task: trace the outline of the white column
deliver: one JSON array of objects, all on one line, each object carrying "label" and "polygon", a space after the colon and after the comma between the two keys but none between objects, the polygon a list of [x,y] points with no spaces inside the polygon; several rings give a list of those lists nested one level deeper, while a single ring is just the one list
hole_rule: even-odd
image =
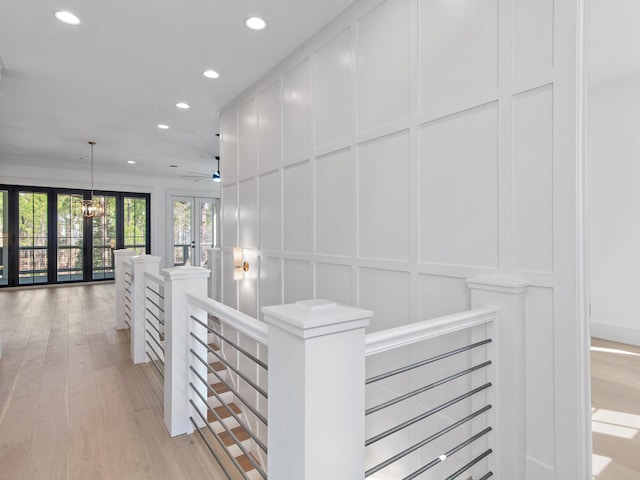
[{"label": "white column", "polygon": [[221,290],[222,281],[221,276],[221,250],[218,248],[207,248],[208,256],[208,267],[211,272],[209,282],[209,290],[208,294],[210,298],[220,302],[222,301]]},{"label": "white column", "polygon": [[189,328],[192,321],[189,315],[189,306],[186,296],[186,292],[198,296],[207,297],[207,281],[210,271],[203,268],[187,266],[162,269],[161,274],[165,281],[164,287],[165,297],[165,364],[164,387],[164,420],[171,437],[187,433],[190,429],[188,395],[189,363]]},{"label": "white column", "polygon": [[124,321],[124,298],[125,294],[124,289],[125,285],[124,280],[124,265],[125,261],[136,255],[135,251],[126,249],[114,250],[114,275],[115,279],[114,283],[115,293],[115,327],[118,329],[122,329],[126,328]]},{"label": "white column", "polygon": [[145,317],[145,272],[153,273],[157,275],[159,272],[160,257],[151,255],[139,255],[131,257],[130,261],[132,266],[132,307],[133,315],[131,329],[131,357],[134,364],[146,362],[148,359],[145,354],[145,330],[146,326]]},{"label": "white column", "polygon": [[525,335],[527,282],[509,277],[478,277],[466,281],[471,292],[471,308],[490,306],[497,307],[498,313],[494,328],[495,332],[494,347],[496,359],[495,371],[496,379],[496,403],[495,407],[496,425],[496,436],[497,478],[526,479],[526,471],[527,412],[526,405],[526,343]]},{"label": "white column", "polygon": [[274,480],[325,480],[328,476],[335,480],[353,480],[364,477],[365,405],[365,327],[369,325],[372,312],[343,306],[324,300],[310,300],[296,303],[263,308],[265,320],[269,325],[268,364],[269,401],[268,406],[269,429],[268,436],[269,462],[269,479]]}]

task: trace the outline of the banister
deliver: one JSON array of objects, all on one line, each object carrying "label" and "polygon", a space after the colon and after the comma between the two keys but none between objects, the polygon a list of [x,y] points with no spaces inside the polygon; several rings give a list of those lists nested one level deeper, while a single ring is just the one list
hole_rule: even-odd
[{"label": "banister", "polygon": [[213,316],[215,316],[228,323],[235,329],[262,344],[266,345],[268,341],[268,329],[267,325],[250,316],[229,307],[212,299],[200,297],[187,293],[187,298],[190,303],[203,309]]},{"label": "banister", "polygon": [[145,272],[144,274],[145,278],[151,280],[156,283],[160,285],[164,285],[164,280],[160,275],[149,272]]},{"label": "banister", "polygon": [[440,317],[372,333],[365,335],[365,356],[377,354],[396,348],[408,345],[439,336],[463,330],[488,323],[496,319],[498,310],[494,307],[483,307]]}]

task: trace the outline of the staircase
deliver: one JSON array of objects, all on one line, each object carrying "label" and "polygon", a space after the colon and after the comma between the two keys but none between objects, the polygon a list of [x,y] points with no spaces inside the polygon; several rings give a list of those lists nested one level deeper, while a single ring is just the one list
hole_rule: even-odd
[{"label": "staircase", "polygon": [[[238,473],[236,478],[247,478],[251,480],[262,478],[248,457],[241,450],[236,441],[240,442],[246,451],[250,453],[253,461],[260,464],[253,452],[255,451],[255,447],[252,443],[250,435],[237,421],[231,412],[246,422],[246,418],[232,393],[227,387],[215,374],[209,372],[208,381],[211,388],[219,397],[208,391],[208,404],[216,414],[208,410],[207,419],[211,428],[223,443],[228,452],[240,466],[245,475]],[[209,352],[207,360],[211,368],[227,382],[234,384],[227,368],[213,353]],[[215,334],[209,333],[208,342],[210,348],[220,354],[220,341]],[[213,316],[209,316],[209,326],[220,332],[220,321]],[[211,431],[205,427],[201,431],[209,440],[211,445],[220,444],[212,438]],[[228,433],[229,429],[233,435]]]}]

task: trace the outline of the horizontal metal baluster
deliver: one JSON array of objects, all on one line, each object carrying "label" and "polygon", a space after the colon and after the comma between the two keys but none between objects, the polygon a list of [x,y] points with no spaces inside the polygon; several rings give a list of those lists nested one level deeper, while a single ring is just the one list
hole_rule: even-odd
[{"label": "horizontal metal baluster", "polygon": [[164,377],[163,371],[156,365],[156,364],[154,359],[150,356],[148,352],[146,352],[147,357],[152,361],[150,363],[155,367],[163,379]]},{"label": "horizontal metal baluster", "polygon": [[249,358],[266,370],[268,370],[267,364],[256,357],[252,354],[225,337],[221,334],[192,315],[191,318],[199,324],[205,327],[211,333],[217,336],[227,343],[228,343],[232,346],[237,350],[242,353]]},{"label": "horizontal metal baluster", "polygon": [[190,420],[194,427],[194,430],[198,433],[210,452],[214,457],[226,476],[227,480],[234,480],[233,477],[226,468],[223,463],[221,459],[206,439],[193,418],[194,417],[189,417]]},{"label": "horizontal metal baluster", "polygon": [[[482,431],[448,451],[444,455],[437,458],[433,460],[426,465],[422,467],[403,479],[404,480],[411,480],[419,476],[426,471],[430,469],[434,466],[442,462],[459,451],[472,443],[476,440],[489,433],[492,429],[491,427],[487,427]],[[491,453],[490,449],[488,453]]]},{"label": "horizontal metal baluster", "polygon": [[160,318],[152,311],[148,308],[146,308],[146,311],[150,314],[160,323],[164,325],[164,321],[163,323]]},{"label": "horizontal metal baluster", "polygon": [[[453,480],[482,460],[490,454],[492,453],[492,449],[489,449],[482,454],[474,459],[445,479],[446,480]],[[484,478],[489,478],[485,476]]]},{"label": "horizontal metal baluster", "polygon": [[153,352],[156,356],[156,358],[158,361],[162,363],[163,367],[164,367],[164,362],[163,357],[160,356],[150,343],[149,343],[147,339],[145,342],[147,345]]},{"label": "horizontal metal baluster", "polygon": [[468,422],[492,408],[490,404],[481,409],[428,437],[416,444],[408,448],[370,469],[365,472],[365,478],[370,476],[402,458],[448,433],[458,427]]},{"label": "horizontal metal baluster", "polygon": [[492,364],[491,360],[486,362],[457,373],[428,385],[400,396],[378,405],[370,408],[365,411],[365,415],[371,414],[398,403],[419,394],[427,391],[444,384],[480,369]]},{"label": "horizontal metal baluster", "polygon": [[[244,428],[251,437],[265,453],[268,453],[267,447],[253,432],[244,422],[228,405],[221,397],[208,383],[191,365],[190,369],[207,388],[207,390],[214,394],[217,400],[238,423],[238,424]],[[212,413],[218,418],[216,413],[214,412]],[[221,419],[217,420],[222,423]],[[209,407],[208,402],[207,405]]]},{"label": "horizontal metal baluster", "polygon": [[163,335],[155,325],[151,322],[149,318],[144,319],[146,320],[147,325],[151,326],[157,333],[158,334],[158,338]]},{"label": "horizontal metal baluster", "polygon": [[402,373],[455,355],[484,345],[492,342],[492,339],[488,339],[451,351],[425,360],[384,373],[370,378],[365,381],[365,385]]},{"label": "horizontal metal baluster", "polygon": [[[207,401],[197,389],[190,381],[190,385],[194,391],[207,407],[207,410],[211,412],[240,449],[261,476],[266,479],[266,473],[264,472],[259,464],[236,436],[233,432],[211,407],[208,405]],[[209,422],[205,420],[203,414],[196,407],[192,399],[190,401],[194,408],[209,426]],[[250,432],[245,427],[245,431]]]},{"label": "horizontal metal baluster", "polygon": [[156,344],[164,354],[164,348],[155,337],[155,336],[151,334],[151,332],[147,329],[145,329],[145,331],[149,336],[149,337],[153,339]]},{"label": "horizontal metal baluster", "polygon": [[404,422],[365,441],[365,446],[368,446],[382,439],[407,427],[453,405],[482,391],[492,386],[491,382],[484,385],[453,399],[418,416]]},{"label": "horizontal metal baluster", "polygon": [[191,331],[190,335],[203,346],[226,366],[239,376],[259,393],[265,398],[269,398],[267,392],[256,384],[243,373],[238,369],[232,365],[221,355],[211,348],[208,344],[204,342],[194,334]]},{"label": "horizontal metal baluster", "polygon": [[480,480],[486,480],[493,476],[493,472],[491,471],[489,471],[489,472],[479,479]]},{"label": "horizontal metal baluster", "polygon": [[[213,430],[210,425],[204,417],[202,413],[195,405],[194,400],[189,400],[194,409],[198,414],[201,418],[210,432],[213,436],[218,442],[229,458],[245,480],[249,480],[249,478],[240,465],[236,459],[227,448],[224,443],[219,437]],[[190,418],[195,427],[195,431],[199,431],[204,441],[208,444],[207,440],[204,437],[200,429],[191,416]]]},{"label": "horizontal metal baluster", "polygon": [[202,364],[205,365],[208,371],[216,376],[219,381],[230,391],[250,410],[261,420],[261,422],[267,425],[267,419],[250,403],[233,388],[227,381],[223,379],[221,375],[217,372],[203,359],[192,349],[189,350],[195,357],[199,359]]},{"label": "horizontal metal baluster", "polygon": [[[130,311],[131,311],[130,302],[131,302],[130,299],[129,299],[125,297],[125,298],[128,302],[124,304],[125,308],[126,308]],[[126,312],[125,313],[126,315]]]},{"label": "horizontal metal baluster", "polygon": [[164,299],[164,295],[161,293],[155,290],[149,286],[147,284],[146,288],[156,295],[161,299]]},{"label": "horizontal metal baluster", "polygon": [[161,307],[151,299],[148,297],[146,297],[146,300],[155,306],[160,311],[164,313],[165,312],[163,308]]}]

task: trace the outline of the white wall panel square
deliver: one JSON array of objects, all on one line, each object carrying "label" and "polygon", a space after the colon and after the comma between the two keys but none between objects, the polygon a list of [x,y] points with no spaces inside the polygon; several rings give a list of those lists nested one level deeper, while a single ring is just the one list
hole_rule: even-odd
[{"label": "white wall panel square", "polygon": [[281,178],[279,170],[267,174],[259,177],[259,229],[260,241],[259,248],[269,250],[281,250],[281,228],[282,224],[281,203]]},{"label": "white wall panel square", "polygon": [[322,48],[316,52],[314,73],[315,77],[315,96],[314,107],[315,129],[315,148],[321,147],[349,140],[351,119],[351,44],[350,39],[351,33],[349,29],[342,33]]},{"label": "white wall panel square", "polygon": [[358,132],[364,132],[407,118],[409,114],[409,42],[410,20],[408,0],[386,0],[360,20],[357,25],[357,89]]},{"label": "white wall panel square", "polygon": [[239,246],[246,248],[258,248],[257,215],[257,179],[254,177],[250,179],[239,183],[239,195],[238,224]]},{"label": "white wall panel square", "polygon": [[464,311],[470,309],[470,302],[468,290],[465,279],[461,278],[430,275],[419,275],[419,308],[420,308],[418,321],[426,320],[440,316],[452,314]]},{"label": "white wall panel square", "polygon": [[[262,256],[260,259],[259,283],[260,287],[260,307],[274,305],[278,305],[282,304],[282,275],[280,259]],[[260,318],[263,318],[261,313]]]},{"label": "white wall panel square", "polygon": [[421,111],[425,112],[435,104],[449,103],[497,87],[498,65],[498,0],[467,0],[443,1],[421,0],[419,6],[420,89]]},{"label": "white wall panel square", "polygon": [[427,124],[421,128],[420,137],[420,236],[420,260],[426,262],[496,268],[498,260],[498,186],[497,163],[497,103],[493,103]]},{"label": "white wall panel square", "polygon": [[513,97],[513,157],[514,239],[514,265],[517,270],[549,272],[553,270],[553,91],[551,86],[546,86]]},{"label": "white wall panel square", "polygon": [[242,106],[239,110],[239,174],[241,178],[250,175],[255,175],[257,168],[257,152],[258,140],[256,102],[255,97]]},{"label": "white wall panel square", "polygon": [[527,391],[527,442],[529,446],[528,456],[543,465],[553,465],[555,461],[554,396],[554,349],[549,347],[554,335],[554,297],[553,290],[547,288],[529,287],[527,293],[527,319],[526,323],[527,355],[526,379]]},{"label": "white wall panel square", "polygon": [[220,121],[220,132],[221,136],[220,145],[220,170],[222,178],[228,179],[237,177],[238,173],[238,117],[237,110],[233,110],[224,116]]},{"label": "white wall panel square", "polygon": [[308,161],[284,169],[283,175],[284,209],[283,215],[284,227],[284,251],[311,253],[312,225],[312,194],[311,165]]},{"label": "white wall panel square", "polygon": [[311,70],[310,60],[307,59],[283,77],[283,148],[285,161],[290,159],[308,156],[311,150],[311,107],[312,103]]},{"label": "white wall panel square", "polygon": [[359,257],[399,260],[408,260],[410,247],[409,234],[410,230],[409,207],[409,135],[407,130],[399,133],[383,137],[361,145],[358,154],[358,171],[359,193],[358,215],[359,235]]},{"label": "white wall panel square", "polygon": [[364,309],[371,310],[375,313],[366,332],[373,332],[410,323],[409,296],[409,282],[410,278],[407,272],[392,271],[377,269],[359,268],[359,285],[358,306]]},{"label": "white wall panel square", "polygon": [[312,288],[311,267],[310,263],[305,261],[292,260],[284,259],[284,304],[293,303],[297,301],[310,299],[313,298]]},{"label": "white wall panel square", "polygon": [[354,201],[352,155],[350,150],[345,150],[318,159],[316,163],[316,173],[315,177],[316,185],[316,253],[333,255],[350,256],[352,248],[352,239],[354,227],[352,219],[352,206]]},{"label": "white wall panel square", "polygon": [[281,100],[281,82],[278,80],[261,92],[258,96],[258,133],[259,165],[260,169],[279,166],[281,162],[281,133],[282,129]]},{"label": "white wall panel square", "polygon": [[231,252],[222,252],[223,274],[222,282],[223,290],[223,303],[233,308],[237,308],[237,285],[233,278],[234,267],[233,262],[233,257]]},{"label": "white wall panel square", "polygon": [[554,22],[553,18],[554,0],[514,0],[515,7],[514,18],[515,22],[514,35],[514,81],[542,71],[550,71],[553,67],[553,42]]},{"label": "white wall panel square", "polygon": [[349,305],[353,304],[352,291],[352,283],[351,266],[322,263],[316,263],[316,297],[328,299],[341,304]]},{"label": "white wall panel square", "polygon": [[223,247],[233,247],[237,245],[238,236],[237,235],[237,187],[235,183],[223,186],[222,191],[222,196],[223,208],[222,217]]}]

